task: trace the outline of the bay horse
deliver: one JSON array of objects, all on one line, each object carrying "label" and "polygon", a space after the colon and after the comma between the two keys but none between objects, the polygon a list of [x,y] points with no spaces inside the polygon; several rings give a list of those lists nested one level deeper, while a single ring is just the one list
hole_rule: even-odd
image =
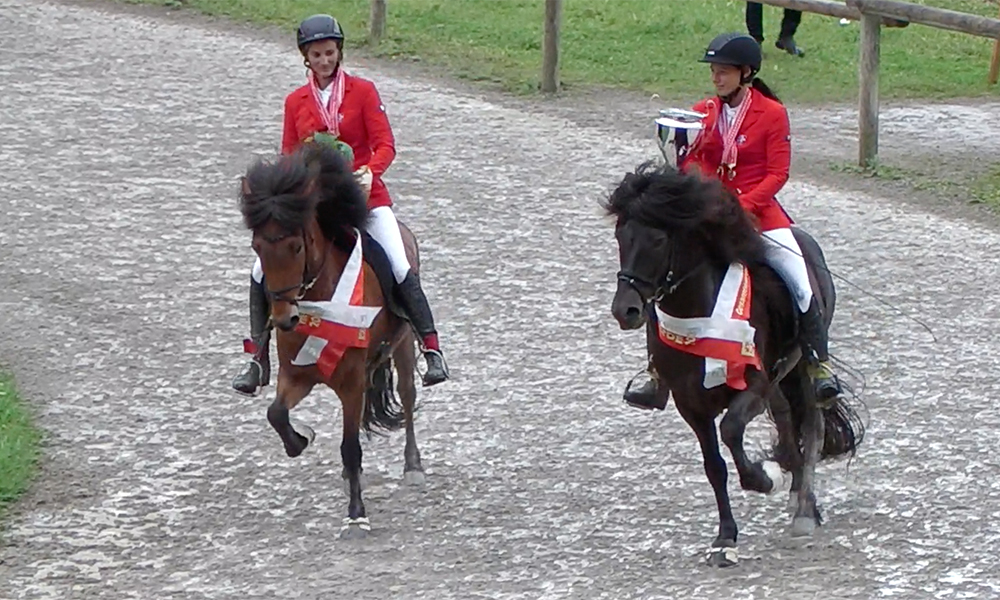
[{"label": "bay horse", "polygon": [[[415,485],[423,484],[424,476],[413,426],[416,396],[415,375],[415,334],[393,299],[393,282],[387,259],[379,246],[364,233],[369,216],[366,197],[345,159],[332,147],[310,142],[295,152],[269,161],[257,160],[240,180],[239,204],[245,226],[252,231],[252,247],[260,259],[264,275],[263,280],[270,307],[270,324],[278,330],[276,342],[279,362],[275,400],[267,410],[267,419],[279,436],[289,457],[298,457],[316,437],[312,428],[290,421],[289,412],[318,385],[326,385],[337,394],[343,406],[343,431],[341,449],[345,487],[350,501],[340,536],[347,538],[365,537],[371,529],[361,494],[364,484],[359,434],[397,430],[405,424],[404,482]],[[330,301],[359,241],[365,257],[359,274],[363,281],[360,306],[381,308],[366,330],[359,329],[355,339],[367,339],[367,343],[338,348],[343,352],[331,373],[324,375],[319,365],[296,359],[311,336],[303,321],[318,323],[299,303]],[[419,254],[416,236],[400,221],[400,230],[412,269],[419,270]],[[401,408],[393,393],[393,364],[396,368]],[[352,272],[359,273],[356,262]]]},{"label": "bay horse", "polygon": [[[659,386],[672,395],[677,410],[696,435],[703,453],[705,471],[714,491],[720,521],[719,532],[706,557],[710,565],[722,567],[737,563],[737,530],[727,490],[727,466],[719,447],[714,419],[725,411],[718,431],[734,457],[742,489],[764,493],[775,492],[786,471],[792,474],[790,505],[795,510],[790,530],[793,537],[809,537],[822,521],[813,485],[816,462],[854,454],[863,436],[863,424],[843,396],[821,407],[813,389],[798,332],[798,312],[786,285],[765,262],[766,242],[733,194],[718,181],[684,173],[669,165],[645,163],[626,175],[603,204],[606,214],[616,219],[615,233],[621,264],[611,312],[623,330],[637,329],[646,324],[647,351],[659,377]],[[655,308],[676,319],[710,318],[725,277],[734,263],[744,265],[750,275],[749,319],[760,368],[745,367],[745,390],[727,383],[706,387],[706,359],[662,341]],[[828,327],[833,317],[836,293],[820,247],[812,237],[796,225],[794,232],[809,266],[811,281]],[[742,445],[746,425],[766,410],[779,432],[772,460],[750,461]]]}]

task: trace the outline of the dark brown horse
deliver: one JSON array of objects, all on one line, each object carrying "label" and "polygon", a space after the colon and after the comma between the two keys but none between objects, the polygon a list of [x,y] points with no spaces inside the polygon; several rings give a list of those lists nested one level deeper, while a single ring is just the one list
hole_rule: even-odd
[{"label": "dark brown horse", "polygon": [[[822,522],[814,491],[814,470],[818,460],[854,454],[863,434],[863,426],[842,397],[828,407],[818,406],[798,335],[798,314],[787,287],[765,262],[765,242],[737,201],[719,182],[681,173],[669,165],[657,169],[648,164],[625,176],[604,206],[617,220],[615,234],[620,250],[620,268],[612,312],[622,329],[635,329],[647,324],[647,349],[663,386],[672,396],[679,413],[694,431],[701,445],[706,473],[715,493],[721,525],[708,557],[711,565],[726,566],[736,563],[737,530],[727,490],[727,468],[719,447],[714,418],[726,411],[719,428],[723,440],[732,452],[743,489],[765,493],[773,492],[783,471],[792,472],[793,536],[808,536]],[[733,263],[745,265],[751,276],[749,324],[754,328],[753,338],[763,369],[748,367],[745,375],[746,389],[739,390],[726,384],[705,388],[705,359],[662,342],[653,306],[658,306],[664,314],[681,319],[711,316],[725,275]],[[797,227],[795,233],[810,269],[810,276],[828,326],[834,314],[835,290],[821,250],[811,237]],[[750,461],[742,445],[746,424],[767,410],[779,432],[774,461]]]},{"label": "dark brown horse", "polygon": [[[307,426],[290,423],[289,412],[319,384],[328,385],[341,400],[343,411],[343,434],[341,448],[345,481],[350,501],[342,532],[343,537],[362,537],[371,529],[361,495],[363,487],[362,451],[359,438],[361,429],[391,431],[406,425],[404,480],[412,484],[423,483],[423,471],[413,429],[415,401],[415,337],[410,326],[393,307],[391,283],[371,266],[379,264],[380,248],[362,236],[364,252],[362,306],[381,308],[368,328],[358,328],[356,339],[367,339],[367,345],[342,346],[342,356],[328,376],[307,360],[296,360],[310,335],[302,320],[319,324],[315,314],[300,313],[300,303],[330,301],[368,220],[367,199],[347,164],[334,149],[310,143],[298,151],[269,162],[259,161],[250,167],[241,183],[240,206],[245,226],[253,231],[253,248],[261,260],[273,326],[277,328],[278,371],[276,397],[266,413],[270,423],[281,438],[288,457],[299,456],[314,439],[315,433]],[[417,242],[411,231],[399,223],[411,268],[419,270]],[[399,377],[398,390],[402,400],[402,413],[392,390],[393,362]]]}]

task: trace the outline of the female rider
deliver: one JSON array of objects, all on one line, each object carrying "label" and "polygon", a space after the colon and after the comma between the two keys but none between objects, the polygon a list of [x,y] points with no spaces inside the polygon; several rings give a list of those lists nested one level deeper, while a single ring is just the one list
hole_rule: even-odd
[{"label": "female rider", "polygon": [[[840,384],[829,365],[827,331],[812,291],[804,258],[790,228],[792,222],[774,197],[788,179],[791,153],[789,121],[785,107],[757,75],[761,67],[762,55],[759,44],[750,36],[737,33],[726,33],[713,38],[700,62],[710,63],[712,79],[717,95],[697,103],[692,109],[705,115],[702,130],[681,161],[680,168],[686,172],[697,170],[708,176],[719,178],[756,222],[768,245],[767,262],[785,282],[802,314],[802,332],[805,342],[814,355],[810,372],[820,401],[828,400],[840,394]],[[650,362],[651,380],[637,390],[625,392],[626,401],[641,408],[661,408],[662,400],[657,402],[657,376]]]},{"label": "female rider", "polygon": [[[410,268],[397,222],[391,208],[393,202],[381,177],[395,157],[394,137],[378,92],[371,81],[346,73],[342,66],[344,34],[340,25],[331,15],[312,15],[301,22],[297,32],[297,43],[308,71],[306,84],[290,93],[285,99],[282,154],[291,153],[318,133],[325,133],[351,146],[354,156],[354,170],[369,194],[370,222],[368,232],[385,251],[390,261],[402,303],[421,339],[421,345],[427,364],[422,384],[429,386],[445,381],[449,376],[439,345],[432,314],[416,273]],[[267,326],[269,310],[258,258],[253,269],[250,288],[250,311],[251,337],[259,353],[232,382],[234,390],[252,395],[269,382],[268,348],[270,336]]]}]

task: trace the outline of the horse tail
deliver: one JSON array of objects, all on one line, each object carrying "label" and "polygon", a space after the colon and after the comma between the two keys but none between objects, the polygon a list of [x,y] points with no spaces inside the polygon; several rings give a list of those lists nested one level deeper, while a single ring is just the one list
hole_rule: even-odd
[{"label": "horse tail", "polygon": [[864,437],[865,431],[865,425],[855,408],[848,403],[846,398],[840,396],[832,406],[820,409],[824,423],[824,438],[819,460],[835,459],[849,454],[853,458]]},{"label": "horse tail", "polygon": [[363,415],[362,427],[366,433],[381,433],[378,429],[386,432],[400,429],[405,422],[404,414],[394,392],[393,364],[392,360],[386,360],[373,371],[370,384],[365,393],[365,407]]}]

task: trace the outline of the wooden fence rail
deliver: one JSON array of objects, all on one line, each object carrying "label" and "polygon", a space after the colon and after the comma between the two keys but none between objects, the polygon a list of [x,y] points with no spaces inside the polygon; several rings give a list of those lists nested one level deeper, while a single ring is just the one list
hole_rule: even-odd
[{"label": "wooden fence rail", "polygon": [[829,0],[757,0],[762,3],[774,6],[861,21],[861,33],[859,56],[859,133],[858,164],[865,169],[876,165],[878,158],[879,83],[881,26],[904,26],[913,23],[995,39],[994,56],[990,66],[989,83],[995,84],[998,58],[1000,51],[1000,20],[943,9],[894,0],[846,0],[846,4]]},{"label": "wooden fence rail", "polygon": [[[860,167],[869,168],[878,162],[879,81],[881,27],[905,27],[912,23],[995,39],[994,47],[987,80],[990,85],[995,85],[1000,74],[1000,18],[994,19],[950,10],[894,0],[757,0],[767,5],[858,21],[862,24],[859,52],[859,142],[858,160]],[[562,0],[544,0],[545,8],[541,87],[542,93],[553,94],[559,90],[560,32],[562,16]],[[371,0],[370,41],[375,44],[382,38],[385,28],[387,0]]]}]

